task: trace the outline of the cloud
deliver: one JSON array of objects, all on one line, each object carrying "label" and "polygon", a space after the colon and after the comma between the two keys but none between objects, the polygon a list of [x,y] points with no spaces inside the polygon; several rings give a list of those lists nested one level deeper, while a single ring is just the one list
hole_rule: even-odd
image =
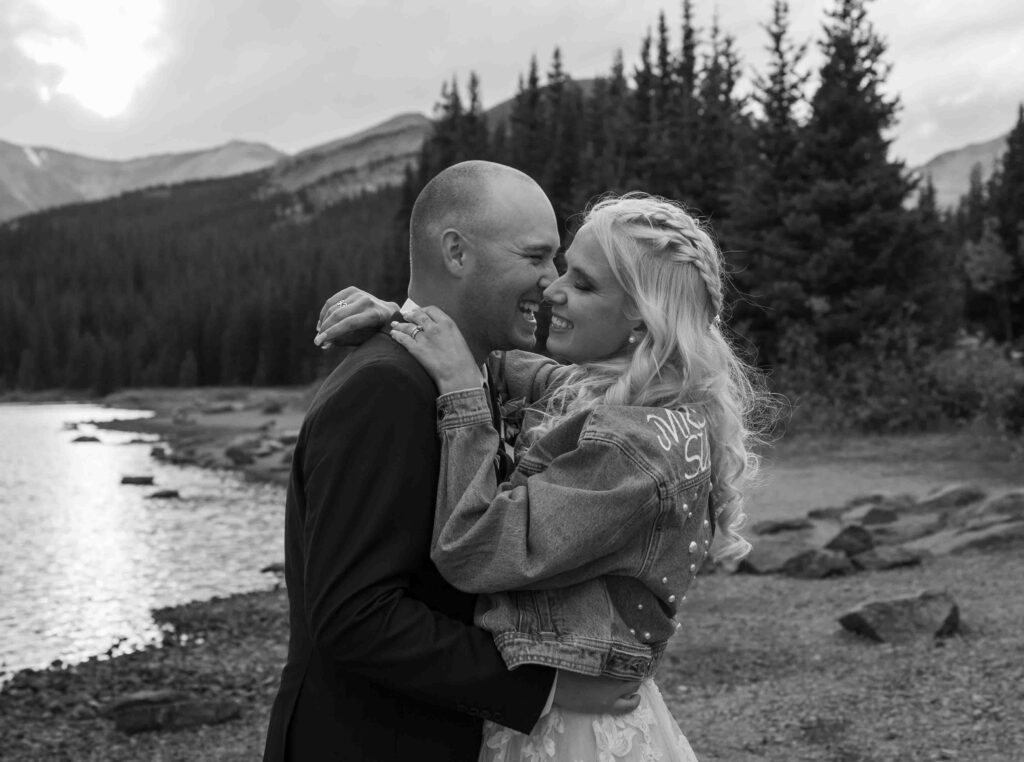
[{"label": "cloud", "polygon": [[163,59],[160,43],[160,24],[163,13],[162,0],[14,0],[7,21],[13,32],[13,46],[26,59],[35,65],[34,82],[28,84],[35,89],[43,102],[48,102],[56,95],[67,96],[101,117],[110,118],[120,115],[127,109],[136,93]]}]

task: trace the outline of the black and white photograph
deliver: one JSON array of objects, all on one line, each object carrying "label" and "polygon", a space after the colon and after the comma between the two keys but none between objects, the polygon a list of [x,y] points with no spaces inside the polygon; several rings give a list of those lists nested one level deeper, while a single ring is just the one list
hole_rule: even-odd
[{"label": "black and white photograph", "polygon": [[0,0],[0,759],[22,762],[1021,762],[1024,754],[1024,5],[1016,0],[902,2],[898,0],[521,0],[511,3],[338,0]]}]

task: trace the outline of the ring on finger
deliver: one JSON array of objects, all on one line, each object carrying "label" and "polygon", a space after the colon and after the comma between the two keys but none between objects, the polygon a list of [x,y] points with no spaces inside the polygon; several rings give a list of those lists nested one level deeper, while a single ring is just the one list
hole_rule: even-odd
[{"label": "ring on finger", "polygon": [[418,334],[424,330],[422,327],[417,325],[413,329],[410,334],[410,336],[414,341]]},{"label": "ring on finger", "polygon": [[348,306],[348,302],[345,300],[341,300],[337,302],[336,301],[335,308],[339,308]]}]

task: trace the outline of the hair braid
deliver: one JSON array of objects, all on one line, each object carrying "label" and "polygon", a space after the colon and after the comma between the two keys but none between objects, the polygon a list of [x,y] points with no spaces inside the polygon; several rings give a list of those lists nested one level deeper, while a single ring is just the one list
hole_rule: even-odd
[{"label": "hair braid", "polygon": [[709,231],[680,206],[668,200],[632,192],[624,196],[603,198],[587,212],[583,224],[593,229],[615,276],[627,294],[627,317],[640,319],[647,330],[630,354],[580,365],[550,400],[547,420],[538,428],[544,432],[564,416],[604,403],[678,408],[689,405],[706,416],[711,450],[712,489],[710,506],[724,546],[722,555],[743,556],[751,546],[738,532],[745,518],[743,511],[744,484],[757,472],[758,458],[749,447],[760,438],[753,424],[771,416],[760,416],[768,408],[766,395],[757,383],[757,374],[738,357],[717,325],[724,301],[722,256]]}]

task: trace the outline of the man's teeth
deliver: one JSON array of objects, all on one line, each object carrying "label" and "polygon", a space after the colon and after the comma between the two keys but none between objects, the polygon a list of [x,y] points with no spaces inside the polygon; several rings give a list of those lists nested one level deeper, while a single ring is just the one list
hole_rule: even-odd
[{"label": "man's teeth", "polygon": [[569,329],[573,327],[573,324],[569,321],[562,318],[556,315],[552,314],[551,319],[551,323],[552,327],[559,329]]},{"label": "man's teeth", "polygon": [[530,301],[524,301],[520,302],[518,306],[520,311],[528,322],[535,323],[536,321],[535,313],[539,310],[539,303]]}]

